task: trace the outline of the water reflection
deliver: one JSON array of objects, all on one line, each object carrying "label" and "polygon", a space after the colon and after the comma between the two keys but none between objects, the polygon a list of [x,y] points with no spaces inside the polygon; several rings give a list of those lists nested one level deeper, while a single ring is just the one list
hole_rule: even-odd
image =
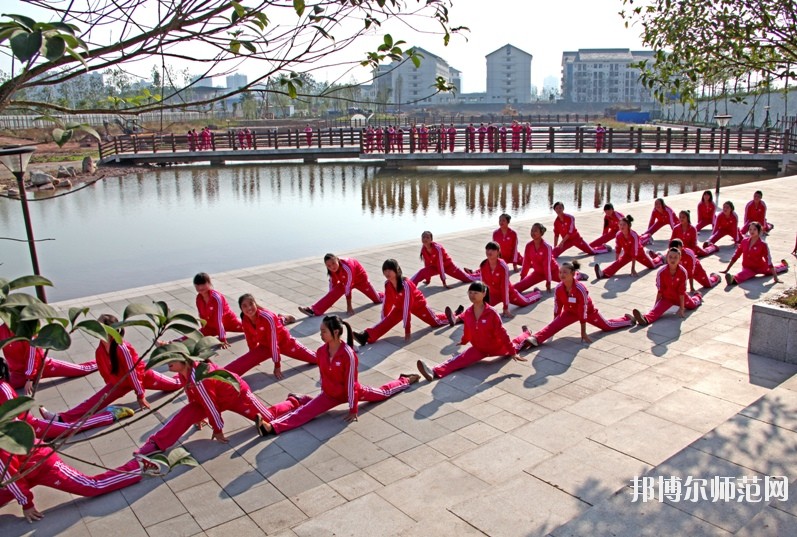
[{"label": "water reflection", "polygon": [[[516,219],[540,218],[550,214],[553,202],[563,200],[568,210],[598,207],[609,201],[618,204],[714,187],[714,172],[650,173],[596,170],[507,172],[503,170],[384,170],[352,163],[328,165],[245,165],[214,167],[175,167],[109,179],[69,196],[30,204],[37,237],[57,239],[39,244],[42,271],[59,285],[50,295],[55,300],[189,277],[199,270],[214,272],[348,250],[416,238],[427,228],[439,235],[495,224],[499,213],[507,211]],[[25,243],[0,242],[0,277],[11,277],[31,272]],[[25,238],[19,202],[4,199],[0,203],[0,223],[6,236]],[[723,178],[724,185],[746,182],[772,175],[728,172]]]}]

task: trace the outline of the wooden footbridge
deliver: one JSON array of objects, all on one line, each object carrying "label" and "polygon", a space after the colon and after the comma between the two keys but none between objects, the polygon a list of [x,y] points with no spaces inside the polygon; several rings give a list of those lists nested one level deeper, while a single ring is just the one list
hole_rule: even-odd
[{"label": "wooden footbridge", "polygon": [[224,164],[230,162],[298,161],[312,164],[321,160],[357,160],[370,165],[392,168],[410,168],[432,166],[495,166],[518,170],[526,166],[633,166],[639,170],[649,170],[653,167],[717,167],[722,144],[722,166],[737,168],[761,168],[773,171],[784,170],[797,156],[797,140],[788,130],[784,132],[757,129],[677,128],[657,127],[653,128],[607,129],[598,148],[595,130],[580,127],[567,130],[554,127],[538,128],[515,135],[495,129],[492,134],[472,132],[461,126],[452,131],[433,128],[425,133],[412,130],[390,135],[351,128],[332,128],[307,132],[296,130],[256,129],[247,135],[238,130],[208,132],[205,136],[147,134],[116,137],[99,145],[100,163],[108,165],[167,165],[193,163]]}]

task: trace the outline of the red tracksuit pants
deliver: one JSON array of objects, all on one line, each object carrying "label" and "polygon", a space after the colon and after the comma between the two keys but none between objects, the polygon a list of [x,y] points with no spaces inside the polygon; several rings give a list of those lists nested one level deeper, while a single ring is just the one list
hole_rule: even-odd
[{"label": "red tracksuit pants", "polygon": [[23,419],[34,429],[37,438],[45,440],[49,440],[68,433],[73,430],[76,432],[80,432],[107,425],[114,423],[114,415],[107,411],[103,411],[92,416],[87,419],[78,427],[73,423],[66,423],[55,421],[44,420],[33,416],[28,413]]},{"label": "red tracksuit pants", "polygon": [[[553,321],[534,335],[540,345],[564,328],[574,323],[579,322],[579,318],[574,314],[567,312],[562,312]],[[602,316],[597,309],[593,309],[588,315],[586,322],[598,328],[603,331],[611,331],[632,325],[632,320],[624,318],[607,319]]]},{"label": "red tracksuit pants", "polygon": [[[525,307],[535,303],[542,298],[542,293],[539,291],[534,291],[524,294],[518,291],[514,285],[510,285],[509,296],[510,304],[520,307]],[[499,298],[495,297],[495,299],[491,293],[490,297],[489,304],[494,307],[501,303]]]},{"label": "red tracksuit pants", "polygon": [[[514,287],[518,292],[522,292],[536,284],[546,281],[546,275],[541,271],[532,270],[527,276],[516,283]],[[560,282],[560,279],[558,271],[552,271],[551,276],[551,282]]]},{"label": "red tracksuit pants", "polygon": [[[143,478],[138,461],[134,459],[114,470],[110,470],[101,474],[92,476],[86,475],[64,463],[57,454],[48,455],[51,450],[42,448],[35,450],[28,461],[20,469],[21,473],[39,463],[35,469],[25,475],[25,479],[29,486],[41,485],[73,494],[86,497],[99,496],[137,483]],[[12,493],[6,488],[0,488],[0,507],[15,499]]]},{"label": "red tracksuit pants", "polygon": [[[636,259],[637,262],[650,269],[663,265],[663,260],[661,256],[652,257],[640,247]],[[622,255],[622,256],[609,265],[601,271],[605,277],[612,277],[621,268],[632,261],[633,257],[630,255]]]},{"label": "red tracksuit pants", "polygon": [[[392,328],[403,321],[403,310],[399,308],[393,308],[390,313],[374,326],[365,330],[365,332],[368,336],[368,343],[374,343]],[[447,316],[443,313],[436,313],[428,307],[425,301],[424,302],[415,304],[411,307],[410,313],[422,320],[430,326],[435,327],[442,326],[448,324]]]},{"label": "red tracksuit pants", "polygon": [[713,287],[720,283],[721,279],[718,275],[708,275],[702,265],[696,265],[693,271],[693,279],[698,282],[701,286],[709,288]]},{"label": "red tracksuit pants", "polygon": [[605,245],[616,238],[617,230],[613,230],[603,234],[601,236],[589,243],[590,247],[594,248],[599,247]]},{"label": "red tracksuit pants", "polygon": [[[291,412],[279,417],[270,423],[277,434],[299,427],[325,412],[337,406],[348,402],[330,396],[323,392],[310,401]],[[378,388],[358,384],[357,393],[358,401],[375,402],[382,401],[409,387],[409,382],[405,377],[389,382]]]},{"label": "red tracksuit pants", "polygon": [[[659,319],[667,310],[674,306],[678,306],[678,304],[662,297],[644,317],[649,323],[652,323]],[[686,310],[691,310],[695,309],[702,304],[702,297],[698,295],[694,296],[686,295],[684,305]]]},{"label": "red tracksuit pants", "polygon": [[[742,270],[734,276],[736,283],[741,283],[759,275],[765,276],[771,274],[771,270],[767,266],[751,267],[743,267]],[[780,274],[787,271],[788,265],[781,263],[774,266],[776,273]]]},{"label": "red tracksuit pants", "polygon": [[[261,363],[269,359],[273,359],[270,347],[261,345],[241,356],[223,368],[228,371],[242,376],[249,371]],[[317,364],[317,359],[314,353],[300,342],[291,337],[278,343],[279,354],[312,364]]]},{"label": "red tracksuit pants", "polygon": [[669,224],[660,221],[656,221],[653,225],[648,228],[640,237],[641,244],[646,245],[650,243],[652,239],[653,234]]},{"label": "red tracksuit pants", "polygon": [[[95,361],[93,360],[78,364],[54,359],[49,357],[45,359],[43,366],[44,370],[41,378],[57,378],[66,377],[71,378],[84,376],[97,371],[97,366]],[[23,388],[28,379],[23,372],[11,371],[9,374],[9,382],[14,388],[19,389]]]},{"label": "red tracksuit pants", "polygon": [[[472,346],[463,352],[453,356],[446,361],[434,367],[433,371],[436,377],[441,378],[447,376],[455,371],[469,366],[478,361],[491,356],[496,356],[499,354],[493,354],[481,351]],[[525,332],[511,340],[516,353],[520,349],[523,343],[531,334]]]},{"label": "red tracksuit pants", "polygon": [[[170,418],[149,440],[164,451],[177,443],[181,436],[187,432],[193,425],[207,418],[205,407],[198,403],[189,403]],[[273,406],[267,406],[256,396],[247,390],[243,397],[239,398],[229,405],[220,405],[219,411],[231,411],[254,421],[257,415],[270,422],[279,417],[300,407],[300,402],[292,397]]]},{"label": "red tracksuit pants", "polygon": [[726,236],[731,237],[734,243],[738,244],[742,240],[742,235],[739,230],[733,227],[722,228],[714,229],[712,233],[707,242],[714,244],[721,238]]},{"label": "red tracksuit pants", "polygon": [[[477,275],[470,275],[465,272],[454,264],[444,264],[445,274],[465,283],[469,283],[480,280]],[[439,276],[439,270],[435,267],[423,267],[416,274],[412,276],[411,281],[416,284],[422,281],[428,284],[433,276]]]},{"label": "red tracksuit pants", "polygon": [[[244,331],[240,318],[234,315],[228,315],[223,315],[222,320],[225,332],[236,333],[241,333]],[[217,326],[207,324],[200,329],[200,332],[205,336],[210,336],[219,337],[219,330]]]},{"label": "red tracksuit pants", "polygon": [[552,256],[557,259],[563,252],[572,247],[575,247],[584,252],[591,255],[606,253],[608,250],[605,245],[594,247],[590,246],[580,235],[575,238],[571,237],[564,241],[559,243],[554,249],[553,247]]},{"label": "red tracksuit pants", "polygon": [[[124,385],[117,385],[107,384],[92,396],[71,409],[59,414],[60,419],[66,423],[74,423],[90,412],[94,413],[124,396],[133,390],[126,381]],[[182,383],[179,379],[166,376],[154,370],[146,370],[142,384],[145,390],[169,391],[176,391],[182,387]]]},{"label": "red tracksuit pants", "polygon": [[699,219],[695,226],[697,231],[701,231],[703,228],[708,227],[713,227],[713,218],[709,218],[707,219]]},{"label": "red tracksuit pants", "polygon": [[[315,315],[321,315],[327,311],[336,302],[345,295],[345,288],[342,286],[333,286],[328,293],[310,307]],[[381,304],[383,299],[383,294],[378,292],[369,281],[360,283],[356,283],[351,287],[360,291],[375,304]]]}]

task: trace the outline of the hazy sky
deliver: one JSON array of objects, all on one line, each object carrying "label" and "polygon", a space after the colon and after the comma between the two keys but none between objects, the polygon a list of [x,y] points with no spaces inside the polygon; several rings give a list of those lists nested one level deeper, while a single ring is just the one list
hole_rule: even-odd
[{"label": "hazy sky", "polygon": [[[443,46],[442,37],[421,34],[411,35],[404,26],[387,24],[381,29],[406,40],[410,44],[420,46],[446,59],[449,64],[463,72],[463,92],[485,91],[485,55],[509,43],[533,55],[532,68],[532,83],[542,89],[544,77],[551,76],[560,78],[562,51],[583,48],[642,48],[638,29],[626,29],[618,13],[623,7],[622,0],[454,0],[450,14],[452,25],[462,25],[470,28],[464,37],[454,37],[448,47]],[[361,48],[356,45],[346,51],[343,59],[360,60],[366,50],[373,49],[380,38],[375,36],[362,40]],[[38,18],[25,3],[16,0],[4,0],[2,12],[28,15]],[[314,73],[315,79],[323,81],[333,81],[342,74],[338,71],[322,69]],[[238,71],[253,77],[257,67],[244,62]],[[152,65],[141,65],[137,74],[148,77]],[[0,69],[9,73],[10,66],[8,58],[0,58]],[[353,72],[356,79],[365,80],[368,72],[361,69]],[[216,85],[224,85],[223,79],[216,79]],[[347,82],[352,75],[347,74],[341,81]],[[408,0],[411,5],[416,0]]]}]

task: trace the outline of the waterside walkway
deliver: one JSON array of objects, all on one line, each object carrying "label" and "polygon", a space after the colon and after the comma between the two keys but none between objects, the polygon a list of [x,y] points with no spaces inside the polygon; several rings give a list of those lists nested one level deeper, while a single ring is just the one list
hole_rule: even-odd
[{"label": "waterside walkway", "polygon": [[[384,403],[362,404],[358,423],[345,424],[343,407],[281,436],[258,440],[251,425],[233,414],[225,415],[229,445],[212,442],[208,431],[195,432],[183,443],[202,463],[97,499],[76,499],[62,492],[36,488],[37,506],[47,517],[32,527],[23,521],[17,504],[0,509],[2,535],[151,535],[408,536],[763,535],[797,535],[797,379],[792,379],[797,367],[747,353],[751,304],[773,291],[770,278],[727,289],[723,284],[707,292],[705,304],[682,320],[670,314],[652,326],[602,334],[589,329],[595,343],[582,345],[575,325],[530,354],[528,364],[492,358],[431,384],[423,381]],[[213,275],[215,284],[233,303],[240,294],[251,291],[270,310],[293,313],[322,294],[327,286],[320,251],[318,257]],[[789,501],[712,501],[710,488],[699,502],[632,502],[631,478],[643,475],[700,479],[787,476],[791,484]],[[405,345],[400,328],[360,351],[360,382],[377,386],[403,372],[414,372],[417,358],[440,363],[457,350],[462,327],[431,329],[414,320],[412,341]],[[725,188],[721,195],[741,209],[755,190],[762,188],[775,229],[768,241],[776,259],[791,257],[797,225],[793,210],[797,176]],[[123,463],[143,440],[184,403],[182,397],[153,415],[117,433],[72,446],[65,453],[113,466]],[[621,277],[588,284],[595,304],[607,318],[653,305],[655,271],[644,271],[634,280],[626,268]],[[185,280],[65,302],[55,306],[90,305],[94,314],[112,311],[120,315],[127,303],[166,300],[172,307],[194,310],[194,294],[188,273]],[[284,381],[275,382],[268,362],[245,375],[252,388],[270,404],[282,400],[289,391],[318,393],[318,370],[290,359],[283,360]],[[395,256],[409,274],[418,268],[419,239],[367,251],[335,253],[359,259],[377,283],[383,259]],[[98,375],[62,382],[44,381],[38,401],[58,411],[81,401],[102,383]],[[492,232],[491,227],[438,237],[458,264],[475,267]],[[517,311],[507,328],[515,336],[523,323],[535,330],[551,319],[553,300],[549,295],[540,303]],[[437,278],[424,291],[434,309],[468,303],[464,283],[444,291]],[[379,310],[355,292],[356,315],[349,320],[357,330],[378,320]],[[290,330],[311,348],[319,347],[319,318],[301,319]],[[576,215],[583,237],[599,236],[603,212],[589,209]],[[617,205],[617,210],[634,215],[642,228],[650,213],[651,203]],[[708,271],[719,271],[734,251],[723,242],[720,253],[703,262]],[[701,193],[668,197],[669,206],[694,210]],[[93,354],[93,341],[80,338],[69,354],[77,362]],[[245,350],[245,342],[238,336],[230,350],[221,351],[217,361],[224,365]],[[606,264],[613,253],[584,259],[588,275],[595,260]],[[525,242],[531,221],[512,222]],[[793,269],[782,277],[788,286],[797,283]],[[144,336],[131,331],[130,340],[143,346]],[[98,471],[76,461],[73,465],[90,474]],[[665,233],[660,231],[657,249],[665,247]],[[542,220],[552,230],[551,217]]]}]

